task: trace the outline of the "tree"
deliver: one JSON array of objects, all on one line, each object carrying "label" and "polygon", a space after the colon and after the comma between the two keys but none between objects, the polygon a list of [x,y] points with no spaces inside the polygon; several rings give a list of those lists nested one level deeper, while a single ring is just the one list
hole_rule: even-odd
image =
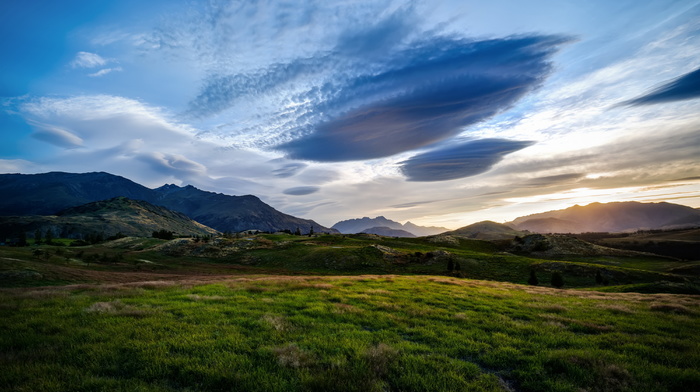
[{"label": "tree", "polygon": [[450,273],[454,271],[454,262],[452,258],[451,257],[448,259],[447,268],[448,272],[450,272]]},{"label": "tree", "polygon": [[294,235],[299,236],[301,236],[301,234],[302,236],[301,231],[299,227],[297,227],[295,233],[294,231]]},{"label": "tree", "polygon": [[23,247],[28,245],[27,240],[26,234],[23,230],[19,233],[19,237],[18,241],[17,246]]},{"label": "tree", "polygon": [[314,235],[314,229],[312,225],[310,228],[309,234],[309,238],[310,237]]},{"label": "tree", "polygon": [[561,273],[557,271],[556,271],[552,273],[551,283],[553,287],[560,288],[564,286],[564,282],[563,277]]},{"label": "tree", "polygon": [[52,231],[51,229],[47,229],[45,236],[45,243],[48,245],[52,245],[53,236]]},{"label": "tree", "polygon": [[37,245],[41,244],[42,240],[42,237],[41,230],[37,228],[34,234],[34,241],[35,245]]},{"label": "tree", "polygon": [[595,279],[597,284],[599,284],[599,285],[603,283],[603,278],[599,269],[598,271],[597,269]]},{"label": "tree", "polygon": [[535,286],[539,284],[539,281],[536,275],[536,273],[534,269],[533,269],[531,270],[530,271],[530,276],[528,280],[528,284]]},{"label": "tree", "polygon": [[457,260],[455,263],[455,268],[454,266],[455,271],[461,271],[461,266],[459,262]]}]

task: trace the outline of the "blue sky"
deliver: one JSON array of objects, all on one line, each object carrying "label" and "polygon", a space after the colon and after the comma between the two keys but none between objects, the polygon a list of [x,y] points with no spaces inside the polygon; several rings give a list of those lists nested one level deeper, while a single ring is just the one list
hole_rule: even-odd
[{"label": "blue sky", "polygon": [[107,171],[152,187],[171,183],[231,194],[254,194],[281,211],[331,225],[341,219],[381,215],[396,220],[454,228],[485,219],[505,221],[522,215],[597,201],[668,201],[700,208],[700,1],[376,1],[29,1],[0,3],[0,51],[0,172]]}]

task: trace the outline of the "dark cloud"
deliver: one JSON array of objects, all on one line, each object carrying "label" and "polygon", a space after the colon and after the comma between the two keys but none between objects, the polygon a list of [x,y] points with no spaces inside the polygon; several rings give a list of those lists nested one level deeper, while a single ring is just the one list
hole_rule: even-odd
[{"label": "dark cloud", "polygon": [[384,71],[368,75],[362,74],[347,82],[335,98],[321,105],[321,109],[342,107],[359,100],[369,101],[317,125],[311,134],[279,146],[291,158],[319,161],[343,161],[379,158],[419,148],[458,134],[464,127],[484,120],[509,107],[541,83],[551,70],[550,57],[566,39],[552,36],[533,36],[527,37],[473,41],[442,38],[431,39],[398,53]]},{"label": "dark cloud", "polygon": [[623,103],[623,105],[628,105],[635,106],[662,103],[676,101],[692,99],[700,97],[700,69],[698,69],[665,84],[645,95]]},{"label": "dark cloud", "polygon": [[568,174],[557,175],[540,177],[529,180],[527,183],[528,186],[534,186],[538,187],[545,186],[567,182],[574,180],[578,180],[584,177],[586,175],[582,173],[570,173]]},{"label": "dark cloud", "polygon": [[700,176],[694,176],[692,177],[687,177],[671,180],[672,181],[691,181],[700,180]]},{"label": "dark cloud", "polygon": [[301,187],[297,187],[289,188],[283,191],[284,194],[289,195],[298,196],[311,194],[319,191],[320,189],[319,187],[311,186],[299,186]]},{"label": "dark cloud", "polygon": [[506,155],[529,146],[534,143],[527,141],[515,141],[499,139],[483,139],[434,150],[420,154],[402,162],[401,170],[407,176],[409,181],[441,181],[450,180],[472,176],[486,172]]},{"label": "dark cloud", "polygon": [[303,169],[309,165],[302,163],[290,163],[283,166],[272,171],[273,175],[280,178],[287,178],[293,176]]}]

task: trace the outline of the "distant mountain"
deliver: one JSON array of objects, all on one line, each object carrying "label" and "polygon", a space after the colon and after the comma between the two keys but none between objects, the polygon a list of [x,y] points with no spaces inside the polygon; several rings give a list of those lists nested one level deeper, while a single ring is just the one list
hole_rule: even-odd
[{"label": "distant mountain", "polygon": [[90,203],[66,209],[54,215],[40,216],[35,215],[31,216],[0,217],[0,237],[4,238],[15,236],[24,231],[28,237],[33,237],[35,231],[40,230],[43,235],[48,230],[52,231],[54,237],[69,238],[79,238],[91,234],[100,234],[107,237],[121,233],[128,236],[151,236],[153,231],[164,230],[170,231],[178,235],[203,235],[216,234],[215,230],[192,220],[183,214],[169,210],[163,207],[153,205],[145,201],[128,199],[123,197],[118,197],[112,199]]},{"label": "distant mountain", "polygon": [[79,174],[58,172],[48,173],[27,175],[21,174],[0,174],[0,216],[51,215],[64,209],[88,203],[121,196],[137,200],[142,200],[180,212],[201,223],[217,230],[234,232],[252,229],[267,231],[290,230],[294,231],[298,228],[306,234],[313,225],[315,232],[335,232],[311,220],[302,219],[282,213],[253,196],[232,196],[200,190],[191,186],[181,187],[174,185],[166,185],[156,189],[150,189],[125,178],[104,172]]},{"label": "distant mountain", "polygon": [[409,222],[404,224],[388,219],[383,216],[379,216],[375,218],[370,218],[366,217],[341,221],[331,227],[342,233],[347,234],[359,233],[365,230],[377,227],[385,227],[391,229],[407,231],[415,236],[425,236],[438,234],[450,230],[442,227],[429,227],[419,226]]},{"label": "distant mountain", "polygon": [[527,235],[528,233],[514,229],[506,225],[490,221],[483,221],[444,233],[446,235],[473,239],[486,240],[512,240],[514,237],[519,236]]},{"label": "distant mountain", "polygon": [[392,237],[413,238],[417,236],[405,230],[398,229],[394,229],[387,227],[373,227],[364,230],[360,233],[382,235],[380,236]]},{"label": "distant mountain", "polygon": [[546,212],[518,218],[508,224],[519,230],[527,230],[539,233],[572,233],[595,232],[618,232],[659,229],[673,229],[700,226],[700,211],[690,207],[669,203],[614,202],[616,203],[594,203],[584,206],[576,205],[566,209]]}]

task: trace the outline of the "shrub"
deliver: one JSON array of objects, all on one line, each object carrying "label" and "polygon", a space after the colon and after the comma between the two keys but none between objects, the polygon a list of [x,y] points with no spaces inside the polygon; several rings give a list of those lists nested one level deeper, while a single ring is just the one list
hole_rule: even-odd
[{"label": "shrub", "polygon": [[564,286],[564,282],[563,277],[561,273],[557,271],[556,271],[552,273],[551,283],[553,287],[560,288]]},{"label": "shrub", "polygon": [[530,276],[528,280],[528,284],[535,286],[539,284],[539,281],[537,277],[534,269],[532,270],[530,270]]}]

